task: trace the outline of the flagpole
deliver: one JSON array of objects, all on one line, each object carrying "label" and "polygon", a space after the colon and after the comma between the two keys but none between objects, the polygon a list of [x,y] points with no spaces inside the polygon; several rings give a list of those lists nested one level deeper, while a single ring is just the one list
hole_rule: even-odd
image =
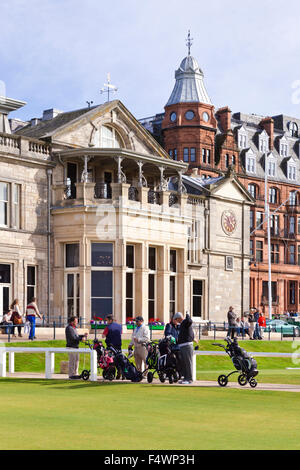
[{"label": "flagpole", "polygon": [[272,282],[271,261],[271,250],[270,227],[270,217],[269,202],[267,186],[268,182],[268,158],[266,153],[265,160],[265,213],[267,220],[267,230],[268,252],[268,292],[269,314],[269,319],[272,320]]}]

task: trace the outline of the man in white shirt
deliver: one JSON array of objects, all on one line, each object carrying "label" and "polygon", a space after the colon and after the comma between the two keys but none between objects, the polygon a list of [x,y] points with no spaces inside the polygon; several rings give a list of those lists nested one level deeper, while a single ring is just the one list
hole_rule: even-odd
[{"label": "man in white shirt", "polygon": [[136,367],[139,371],[143,372],[146,367],[146,363],[147,351],[146,345],[150,340],[150,335],[149,328],[144,324],[144,320],[142,316],[137,316],[135,320],[136,322],[136,326],[133,331],[131,341],[128,348],[131,351],[134,345],[134,355]]}]

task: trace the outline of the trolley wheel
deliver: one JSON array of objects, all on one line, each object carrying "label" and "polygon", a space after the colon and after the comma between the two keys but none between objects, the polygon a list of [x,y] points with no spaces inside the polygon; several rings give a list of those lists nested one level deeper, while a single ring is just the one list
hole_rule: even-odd
[{"label": "trolley wheel", "polygon": [[257,381],[253,378],[251,379],[250,379],[249,383],[252,388],[256,388],[257,384],[258,385]]},{"label": "trolley wheel", "polygon": [[220,375],[218,378],[218,382],[219,386],[224,387],[226,387],[228,383],[228,377],[225,375]]},{"label": "trolley wheel", "polygon": [[173,382],[176,383],[179,381],[179,375],[176,371],[173,375]]},{"label": "trolley wheel", "polygon": [[173,384],[173,378],[171,374],[168,378],[169,380],[169,384]]},{"label": "trolley wheel", "polygon": [[240,376],[239,374],[238,381],[239,385],[242,386],[246,386],[247,382],[248,382],[247,380],[247,376],[245,374],[241,374]]},{"label": "trolley wheel", "polygon": [[81,378],[86,381],[89,379],[90,375],[90,371],[86,370],[83,370],[81,374]]},{"label": "trolley wheel", "polygon": [[148,372],[147,377],[147,381],[148,383],[152,383],[153,379],[153,375],[155,375],[151,372]]},{"label": "trolley wheel", "polygon": [[166,379],[164,374],[159,374],[159,379],[161,383],[164,383]]}]

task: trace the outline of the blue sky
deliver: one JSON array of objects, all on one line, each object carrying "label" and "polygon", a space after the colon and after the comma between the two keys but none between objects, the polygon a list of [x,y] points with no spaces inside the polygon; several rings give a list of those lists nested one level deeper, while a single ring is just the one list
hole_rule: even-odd
[{"label": "blue sky", "polygon": [[189,28],[194,41],[191,52],[204,72],[207,91],[216,108],[228,105],[232,110],[265,115],[273,115],[282,113],[300,118],[300,99],[294,99],[300,89],[300,36],[299,31],[300,9],[298,1],[244,0],[211,1],[193,0],[116,0],[112,2],[100,0],[0,0],[0,80],[5,81],[7,97],[27,101],[26,107],[10,115],[24,119],[41,116],[43,110],[54,107],[65,111],[84,107],[87,100],[93,100],[94,104],[100,104],[106,99],[99,93],[106,79],[107,72],[111,73],[111,82],[119,87],[115,98],[120,99],[137,118],[147,117],[163,110],[174,85],[174,72],[187,53],[185,39]]}]

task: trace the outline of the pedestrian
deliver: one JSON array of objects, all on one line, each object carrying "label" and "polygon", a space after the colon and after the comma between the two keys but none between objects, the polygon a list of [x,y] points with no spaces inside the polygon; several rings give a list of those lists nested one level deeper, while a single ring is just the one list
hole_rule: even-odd
[{"label": "pedestrian", "polygon": [[256,321],[253,313],[250,313],[248,317],[249,327],[249,332],[250,340],[254,340],[254,334]]},{"label": "pedestrian", "polygon": [[172,336],[175,340],[177,344],[178,340],[178,339],[180,327],[176,320],[176,318],[174,322],[174,318],[175,314],[174,314],[171,319],[169,323],[168,322],[165,328],[164,335],[165,337],[170,336]]},{"label": "pedestrian", "polygon": [[128,348],[130,352],[134,346],[134,352],[135,364],[138,371],[143,372],[143,367],[146,368],[147,347],[146,346],[150,339],[150,335],[149,328],[144,324],[144,320],[142,316],[137,316],[135,319],[136,324],[136,328],[134,328],[132,335],[131,341]]},{"label": "pedestrian", "polygon": [[[78,318],[74,316],[69,318],[68,324],[65,330],[66,342],[66,348],[79,349],[79,344],[82,340],[87,338],[87,333],[83,335],[78,335],[77,330]],[[79,359],[79,352],[69,352],[69,366],[68,371],[69,375],[69,379],[79,379],[82,377],[78,375]]]},{"label": "pedestrian", "polygon": [[266,319],[262,312],[261,311],[258,320],[259,330],[260,338],[263,339],[263,336],[264,328],[266,328]]},{"label": "pedestrian", "polygon": [[21,330],[22,330],[22,326],[20,326],[24,323],[22,315],[20,309],[19,305],[19,301],[20,300],[16,299],[12,303],[10,308],[12,312],[11,316],[11,320],[14,326],[13,325],[12,332],[12,337],[16,337],[15,332],[15,328],[17,325],[18,335],[20,337],[22,337]]},{"label": "pedestrian", "polygon": [[259,324],[258,325],[258,320],[260,316],[260,312],[259,309],[255,309],[254,316],[255,322],[254,333],[253,335],[254,339],[258,340],[262,339],[260,335]]},{"label": "pedestrian", "polygon": [[178,338],[178,344],[180,351],[180,368],[182,375],[182,379],[178,383],[186,385],[193,383],[193,345],[194,339],[193,322],[190,316],[186,314],[185,320],[181,312],[177,312],[173,317],[173,321],[176,321],[180,326]]},{"label": "pedestrian", "polygon": [[237,318],[236,321],[236,332],[237,336],[241,336],[241,322],[240,318]]},{"label": "pedestrian", "polygon": [[11,310],[9,310],[3,315],[2,324],[4,327],[5,325],[5,333],[8,334],[11,332],[13,323],[11,320],[11,316],[12,314]]},{"label": "pedestrian", "polygon": [[233,339],[235,335],[236,325],[237,327],[236,320],[236,315],[233,310],[233,308],[231,305],[227,314],[228,326],[228,332],[227,336]]},{"label": "pedestrian", "polygon": [[31,302],[27,305],[26,312],[26,320],[28,320],[30,324],[29,339],[33,341],[35,339],[36,339],[35,335],[36,321],[36,317],[38,317],[42,320],[42,316],[39,311],[37,305],[37,301],[36,297],[32,297]]},{"label": "pedestrian", "polygon": [[247,334],[250,338],[249,327],[248,316],[247,318],[246,314],[241,321],[241,330],[243,339]]},{"label": "pedestrian", "polygon": [[[105,338],[107,348],[111,346],[115,349],[121,352],[122,346],[122,326],[116,322],[115,323],[113,316],[109,315],[106,317],[107,325],[102,334],[102,337]],[[121,370],[119,367],[117,370],[117,374],[116,379],[120,379],[121,375]]]}]

